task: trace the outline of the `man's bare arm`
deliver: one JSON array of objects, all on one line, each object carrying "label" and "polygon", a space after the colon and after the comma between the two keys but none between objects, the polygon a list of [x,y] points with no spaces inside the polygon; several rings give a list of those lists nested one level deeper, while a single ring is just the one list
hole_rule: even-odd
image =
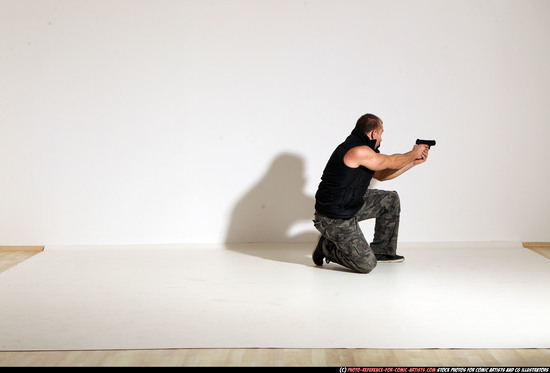
[{"label": "man's bare arm", "polygon": [[376,180],[381,181],[385,181],[393,179],[399,176],[413,167],[419,164],[424,163],[427,159],[429,149],[425,149],[422,154],[422,158],[413,161],[401,168],[396,170],[392,169],[380,170],[375,172],[373,176]]},{"label": "man's bare arm", "polygon": [[398,154],[388,155],[377,153],[367,146],[359,146],[349,150],[344,157],[344,162],[348,167],[355,168],[363,166],[373,171],[380,171],[388,169],[394,170],[398,170],[406,166],[410,163],[422,158],[423,151],[428,148],[427,145],[415,145],[411,151],[403,154]]},{"label": "man's bare arm", "polygon": [[379,181],[385,181],[393,179],[397,177],[405,172],[409,170],[414,166],[414,162],[410,162],[410,163],[400,169],[394,170],[396,169],[388,169],[376,171],[373,176],[373,178]]}]

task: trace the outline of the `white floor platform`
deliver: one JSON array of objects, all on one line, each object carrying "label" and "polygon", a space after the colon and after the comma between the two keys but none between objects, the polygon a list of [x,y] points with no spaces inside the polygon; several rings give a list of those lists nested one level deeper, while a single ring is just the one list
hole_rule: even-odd
[{"label": "white floor platform", "polygon": [[520,243],[432,244],[401,244],[400,251],[407,261],[396,264],[379,264],[371,274],[352,273],[333,263],[317,268],[311,261],[311,245],[296,244],[276,245],[237,245],[229,247],[180,247],[158,246],[114,248],[104,247],[46,247],[45,251],[0,274],[0,350],[63,350],[199,348],[550,348],[550,260],[522,247]]}]

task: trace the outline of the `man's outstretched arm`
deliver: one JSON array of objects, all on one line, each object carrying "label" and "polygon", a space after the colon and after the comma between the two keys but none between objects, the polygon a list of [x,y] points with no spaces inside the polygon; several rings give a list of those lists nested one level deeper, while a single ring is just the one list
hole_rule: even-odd
[{"label": "man's outstretched arm", "polygon": [[401,169],[411,163],[422,159],[425,153],[427,156],[428,146],[426,145],[415,145],[409,153],[388,155],[377,153],[367,146],[361,146],[355,147],[349,150],[344,157],[344,163],[351,168],[355,168],[363,166],[373,171],[380,171],[388,169],[395,170]]},{"label": "man's outstretched arm", "polygon": [[387,169],[376,171],[373,176],[376,180],[381,181],[385,181],[393,179],[399,176],[413,167],[419,164],[424,163],[427,159],[429,149],[425,149],[422,154],[422,158],[413,161],[407,164],[403,167],[399,169]]}]

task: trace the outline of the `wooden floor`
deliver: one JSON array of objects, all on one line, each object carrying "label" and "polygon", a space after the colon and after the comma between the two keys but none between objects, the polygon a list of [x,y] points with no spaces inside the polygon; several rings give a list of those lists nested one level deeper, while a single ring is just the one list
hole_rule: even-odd
[{"label": "wooden floor", "polygon": [[[199,366],[225,367],[234,366],[240,367],[251,366],[280,366],[284,367],[297,366],[378,367],[542,367],[550,367],[550,348],[548,349],[432,349],[412,350],[350,349],[190,349],[79,351],[20,351],[0,352],[0,367],[48,367],[68,367],[85,366],[89,367],[134,366],[184,366],[188,367]],[[39,253],[31,250],[17,251],[0,251],[0,273]],[[550,259],[550,247],[529,245],[527,248]]]}]

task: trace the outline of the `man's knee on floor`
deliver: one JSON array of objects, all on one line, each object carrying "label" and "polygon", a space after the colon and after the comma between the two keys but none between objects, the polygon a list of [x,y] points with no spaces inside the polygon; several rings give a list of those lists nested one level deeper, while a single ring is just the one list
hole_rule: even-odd
[{"label": "man's knee on floor", "polygon": [[376,266],[376,261],[374,262],[367,260],[355,263],[355,267],[354,269],[356,272],[366,274],[371,272]]}]

